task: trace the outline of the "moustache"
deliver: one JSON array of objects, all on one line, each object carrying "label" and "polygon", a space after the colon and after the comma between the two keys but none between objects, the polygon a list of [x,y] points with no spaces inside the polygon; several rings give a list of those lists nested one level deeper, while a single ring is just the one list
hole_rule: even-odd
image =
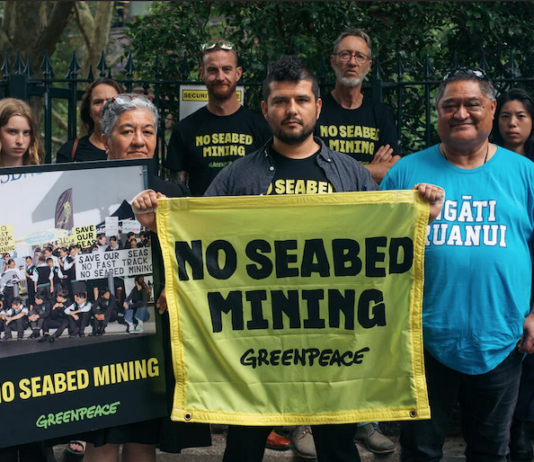
[{"label": "moustache", "polygon": [[285,124],[291,122],[295,122],[301,125],[303,125],[303,121],[301,119],[290,116],[282,120],[282,124]]}]

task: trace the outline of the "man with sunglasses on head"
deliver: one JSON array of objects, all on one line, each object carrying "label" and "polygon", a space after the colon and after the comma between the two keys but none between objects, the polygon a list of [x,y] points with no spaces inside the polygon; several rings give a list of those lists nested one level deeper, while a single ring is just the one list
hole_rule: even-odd
[{"label": "man with sunglasses on head", "polygon": [[503,462],[507,460],[511,421],[517,397],[523,353],[534,353],[534,314],[530,314],[530,292],[532,268],[530,248],[534,234],[534,164],[524,157],[488,142],[496,108],[495,89],[483,70],[475,68],[460,68],[446,75],[438,90],[436,98],[440,144],[404,158],[391,169],[381,185],[386,189],[406,189],[415,182],[425,181],[442,186],[447,193],[443,212],[427,230],[425,264],[425,283],[423,303],[423,333],[425,348],[425,367],[432,420],[402,423],[401,430],[402,462],[440,461],[449,418],[457,402],[461,405],[463,434],[466,444],[466,461]]},{"label": "man with sunglasses on head", "polygon": [[202,196],[220,170],[235,160],[260,148],[270,137],[269,129],[263,118],[242,106],[237,97],[236,86],[242,75],[242,69],[238,64],[238,58],[234,44],[222,39],[218,39],[205,43],[201,46],[202,60],[199,73],[207,88],[208,96],[208,104],[179,122],[173,129],[164,166],[170,169],[173,181],[187,182],[193,196]]},{"label": "man with sunglasses on head", "polygon": [[316,129],[315,135],[321,137],[330,149],[347,154],[359,161],[367,168],[378,185],[391,167],[400,157],[395,124],[393,114],[390,108],[384,104],[376,102],[364,97],[361,91],[363,82],[372,65],[372,53],[370,37],[360,29],[351,29],[344,32],[336,39],[330,61],[336,76],[335,89],[323,98],[323,108]]}]

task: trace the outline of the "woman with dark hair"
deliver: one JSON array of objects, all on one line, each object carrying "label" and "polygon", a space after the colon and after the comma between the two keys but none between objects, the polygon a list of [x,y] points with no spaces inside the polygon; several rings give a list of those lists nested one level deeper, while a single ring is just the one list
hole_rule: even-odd
[{"label": "woman with dark hair", "polygon": [[88,133],[86,136],[69,141],[60,148],[57,154],[57,163],[79,162],[107,160],[107,154],[101,138],[100,119],[100,115],[102,108],[108,100],[125,91],[119,83],[112,79],[106,78],[101,78],[91,83],[83,96],[80,111],[80,117]]},{"label": "woman with dark hair", "polygon": [[[144,281],[144,277],[139,275],[135,277],[135,283],[134,287],[126,299],[123,305],[125,310],[124,318],[128,326],[129,333],[143,333],[143,323],[148,320],[150,316],[147,307],[150,294],[148,286]],[[134,316],[138,323],[137,325],[134,325],[133,320]]]},{"label": "woman with dark hair", "polygon": [[[534,162],[534,133],[533,129],[534,109],[534,100],[524,89],[512,89],[499,97],[494,123],[493,138],[495,143],[526,157]],[[511,426],[510,448],[512,460],[530,461],[534,458],[534,454],[530,439],[529,422],[534,421],[534,355],[526,355],[523,364],[518,399]]]},{"label": "woman with dark hair", "polygon": [[0,284],[4,298],[5,306],[7,306],[7,309],[11,308],[11,304],[14,298],[19,297],[19,289],[18,284],[20,281],[20,274],[16,267],[15,260],[11,259],[8,262],[8,269],[0,275]]},{"label": "woman with dark hair", "polygon": [[494,126],[492,136],[495,143],[512,151],[525,156],[534,162],[534,133],[533,129],[534,107],[534,100],[524,89],[512,89],[499,97],[494,122]]}]

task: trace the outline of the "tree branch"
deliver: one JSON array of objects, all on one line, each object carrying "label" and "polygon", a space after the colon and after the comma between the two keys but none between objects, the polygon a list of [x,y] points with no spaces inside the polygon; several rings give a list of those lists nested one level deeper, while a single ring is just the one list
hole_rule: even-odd
[{"label": "tree branch", "polygon": [[89,9],[85,1],[76,1],[75,4],[75,17],[76,21],[89,50],[90,49],[94,35],[95,26],[95,22]]},{"label": "tree branch", "polygon": [[95,26],[94,30],[93,39],[94,48],[99,52],[106,49],[109,39],[109,33],[111,22],[114,5],[114,2],[102,2],[97,2],[97,4],[94,21]]},{"label": "tree branch", "polygon": [[39,66],[46,50],[50,57],[54,52],[61,35],[67,24],[73,8],[77,2],[73,1],[56,1],[49,18],[48,24],[41,34],[32,52],[32,60],[34,60],[34,65]]},{"label": "tree branch", "polygon": [[2,23],[2,27],[6,33],[8,36],[9,34],[11,29],[11,25],[14,15],[15,5],[16,1],[4,1],[3,19]]},{"label": "tree branch", "polygon": [[66,122],[62,119],[60,115],[56,110],[52,109],[52,119],[56,122],[60,129],[66,132],[68,131],[68,127]]},{"label": "tree branch", "polygon": [[112,69],[113,68],[120,63],[123,59],[123,55],[121,52],[120,54],[116,56],[117,57],[111,59],[111,61],[107,63],[109,67],[110,68]]}]

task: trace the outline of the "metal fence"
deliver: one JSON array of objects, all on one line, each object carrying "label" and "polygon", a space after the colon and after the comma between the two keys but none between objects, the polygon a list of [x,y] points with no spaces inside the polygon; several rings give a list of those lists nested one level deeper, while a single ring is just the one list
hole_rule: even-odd
[{"label": "metal fence", "polygon": [[[153,91],[154,101],[161,115],[158,133],[158,142],[155,155],[159,173],[161,173],[161,160],[165,155],[166,147],[165,143],[166,117],[169,113],[169,99],[178,97],[162,90],[170,85],[176,87],[183,84],[201,84],[202,82],[190,80],[191,70],[185,55],[179,70],[180,79],[168,80],[161,79],[162,70],[158,65],[157,58],[153,70],[153,79],[134,79],[135,67],[133,56],[129,53],[120,77],[113,75],[102,52],[96,76],[91,68],[85,78],[79,76],[81,67],[74,52],[65,78],[55,78],[51,61],[46,53],[41,65],[42,77],[36,79],[29,59],[25,64],[19,51],[12,66],[6,53],[2,67],[3,77],[0,81],[0,97],[13,97],[28,101],[33,97],[42,98],[43,105],[42,126],[46,156],[45,163],[51,163],[53,155],[52,133],[53,129],[52,105],[55,100],[65,100],[68,106],[67,127],[67,140],[76,139],[78,130],[77,105],[83,94],[87,84],[100,77],[112,77],[123,85],[128,93],[137,87],[142,87],[145,93]],[[442,77],[432,69],[428,56],[419,70],[410,73],[406,72],[402,59],[398,55],[396,65],[395,80],[385,81],[378,57],[374,58],[370,80],[364,86],[364,92],[371,95],[373,101],[384,101],[392,107],[396,115],[397,133],[404,153],[414,151],[406,148],[410,137],[420,137],[420,147],[428,147],[436,141],[436,135],[432,120],[432,93],[440,83]],[[478,66],[486,71],[500,93],[518,84],[526,85],[534,83],[534,77],[523,77],[511,53],[508,61],[504,67],[504,75],[493,75],[484,55],[480,59]],[[322,92],[328,91],[334,85],[334,76],[326,65],[326,57],[319,63],[317,74]],[[406,111],[406,104],[409,98],[418,100],[419,105],[424,102],[420,110],[413,110],[409,115]],[[238,83],[250,89],[261,87],[262,81],[242,81]],[[455,54],[451,60],[450,70],[460,67]],[[413,128],[407,125],[410,118],[415,121],[418,128],[415,134]],[[265,61],[265,74],[269,68],[269,60]]]}]

